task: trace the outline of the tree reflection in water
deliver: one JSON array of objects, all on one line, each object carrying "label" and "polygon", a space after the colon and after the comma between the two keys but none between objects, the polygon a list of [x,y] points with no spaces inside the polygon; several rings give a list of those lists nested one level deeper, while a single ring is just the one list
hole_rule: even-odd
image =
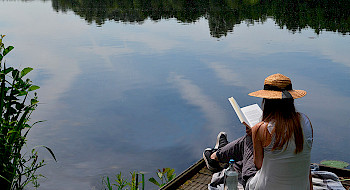
[{"label": "tree reflection in water", "polygon": [[350,0],[309,0],[305,1],[285,0],[195,0],[111,0],[52,0],[52,5],[55,11],[60,12],[72,11],[76,14],[83,18],[89,23],[95,22],[97,25],[102,26],[106,20],[113,20],[119,22],[142,24],[148,18],[154,21],[163,19],[176,18],[179,22],[188,23],[194,22],[203,17],[208,20],[211,36],[219,38],[233,31],[235,25],[244,22],[251,24],[255,22],[264,22],[269,17],[273,18],[278,26],[282,28],[286,28],[292,32],[296,32],[308,27],[311,28],[319,35],[322,30],[329,31],[338,32],[344,35],[350,34]]}]

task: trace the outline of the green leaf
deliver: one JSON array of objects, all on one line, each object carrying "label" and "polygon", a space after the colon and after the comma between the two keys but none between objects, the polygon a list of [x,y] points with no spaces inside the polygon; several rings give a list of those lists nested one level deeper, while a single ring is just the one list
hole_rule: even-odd
[{"label": "green leaf", "polygon": [[[40,146],[35,146],[38,147],[43,147],[47,149],[56,162],[57,162],[56,158],[53,152],[49,147],[42,145]],[[33,150],[34,150],[34,149],[33,148]]]},{"label": "green leaf", "polygon": [[28,68],[24,68],[21,72],[21,77],[25,76],[27,74],[31,71],[33,70],[33,68],[27,67]]},{"label": "green leaf", "polygon": [[27,90],[32,91],[39,89],[40,87],[36,85],[33,85]]},{"label": "green leaf", "polygon": [[347,168],[345,167],[349,166],[349,163],[343,161],[331,160],[327,160],[319,162],[323,165],[330,166],[330,167],[343,168]]},{"label": "green leaf", "polygon": [[169,178],[169,182],[170,181],[176,177],[176,174],[174,174]]},{"label": "green leaf", "polygon": [[163,175],[163,173],[161,172],[157,172],[158,177],[161,179],[162,179]]},{"label": "green leaf", "polygon": [[170,169],[167,173],[167,177],[168,181],[170,181],[175,170],[174,169]]},{"label": "green leaf", "polygon": [[4,56],[10,52],[14,47],[12,46],[8,46],[3,52],[3,56]]},{"label": "green leaf", "polygon": [[24,108],[24,104],[18,103],[16,103],[16,106],[15,106],[17,110],[20,110]]},{"label": "green leaf", "polygon": [[163,172],[164,174],[168,172],[170,169],[171,168],[163,168]]},{"label": "green leaf", "polygon": [[19,71],[16,69],[14,69],[12,73],[12,77],[15,79],[19,78],[18,77]]},{"label": "green leaf", "polygon": [[42,146],[48,150],[56,162],[57,162],[56,158],[53,152],[49,147],[44,146]]},{"label": "green leaf", "polygon": [[27,95],[27,92],[26,91],[22,91],[18,93],[18,97],[19,96]]},{"label": "green leaf", "polygon": [[12,129],[14,130],[11,130],[7,133],[9,134],[14,133],[19,131]]},{"label": "green leaf", "polygon": [[35,123],[31,125],[31,127],[38,123],[41,123],[47,121],[45,120],[39,120],[41,121],[36,121]]},{"label": "green leaf", "polygon": [[142,190],[144,190],[145,182],[144,175],[145,174],[141,173],[142,186]]},{"label": "green leaf", "polygon": [[13,67],[9,67],[9,68],[4,69],[6,70],[0,71],[6,75],[7,74],[10,72],[12,72],[14,70]]},{"label": "green leaf", "polygon": [[107,177],[107,186],[110,190],[111,188],[110,181],[108,175]]},{"label": "green leaf", "polygon": [[160,185],[153,177],[149,179],[149,181],[158,186],[160,186]]},{"label": "green leaf", "polygon": [[0,178],[4,179],[5,180],[11,184],[11,181],[10,181],[1,175],[0,174]]},{"label": "green leaf", "polygon": [[31,105],[37,104],[39,101],[35,99],[31,99]]}]

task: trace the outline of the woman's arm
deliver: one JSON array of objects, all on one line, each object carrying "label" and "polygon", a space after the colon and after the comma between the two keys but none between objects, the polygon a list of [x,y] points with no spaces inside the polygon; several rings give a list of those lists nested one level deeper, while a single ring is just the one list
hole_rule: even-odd
[{"label": "woman's arm", "polygon": [[264,130],[263,129],[265,124],[262,122],[261,122],[257,124],[252,128],[252,136],[253,146],[254,152],[253,150],[254,158],[254,163],[258,170],[259,169],[262,167],[262,166],[264,154],[263,153],[263,135],[262,135]]}]

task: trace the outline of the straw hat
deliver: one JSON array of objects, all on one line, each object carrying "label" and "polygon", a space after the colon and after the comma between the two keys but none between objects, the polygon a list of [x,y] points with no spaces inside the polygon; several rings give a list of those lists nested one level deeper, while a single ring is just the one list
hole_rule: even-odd
[{"label": "straw hat", "polygon": [[278,99],[291,98],[295,99],[300,98],[306,95],[307,93],[306,91],[302,90],[293,90],[292,85],[290,78],[278,73],[279,74],[274,74],[267,77],[264,82],[264,90],[259,90],[248,94],[248,95],[256,97],[264,98],[269,99]]}]

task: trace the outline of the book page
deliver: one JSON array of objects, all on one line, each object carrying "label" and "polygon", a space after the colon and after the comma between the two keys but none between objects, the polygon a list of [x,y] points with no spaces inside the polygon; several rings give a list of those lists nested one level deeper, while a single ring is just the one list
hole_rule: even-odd
[{"label": "book page", "polygon": [[262,111],[258,104],[254,104],[252,105],[251,105],[241,108],[242,113],[243,113],[248,121],[249,125],[252,127],[256,124],[260,122],[262,118]]},{"label": "book page", "polygon": [[249,123],[243,112],[242,113],[241,109],[236,101],[233,97],[232,97],[228,98],[228,99],[235,111],[237,115],[240,120],[241,123],[249,125]]}]

